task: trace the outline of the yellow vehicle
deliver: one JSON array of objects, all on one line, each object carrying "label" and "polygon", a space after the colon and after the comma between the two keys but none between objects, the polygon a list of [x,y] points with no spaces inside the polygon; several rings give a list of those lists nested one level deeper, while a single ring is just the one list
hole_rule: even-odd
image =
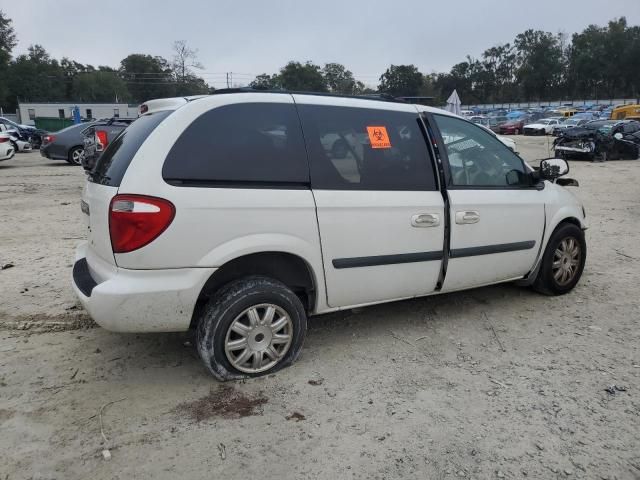
[{"label": "yellow vehicle", "polygon": [[571,117],[577,113],[577,110],[572,108],[566,108],[562,109],[559,109],[558,111],[559,115],[561,115],[566,118]]},{"label": "yellow vehicle", "polygon": [[622,105],[614,108],[611,114],[610,119],[615,120],[632,119],[636,120],[640,120],[640,105],[636,104],[631,105]]}]

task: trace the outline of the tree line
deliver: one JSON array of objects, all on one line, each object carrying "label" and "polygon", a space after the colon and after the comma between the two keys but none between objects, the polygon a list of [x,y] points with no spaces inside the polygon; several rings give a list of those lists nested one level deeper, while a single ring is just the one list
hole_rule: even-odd
[{"label": "tree line", "polygon": [[[468,57],[444,73],[422,73],[415,65],[392,65],[381,75],[376,89],[365,86],[347,67],[338,63],[328,63],[322,66],[309,62],[290,61],[276,73],[262,73],[248,85],[257,89],[277,89],[354,94],[386,93],[395,96],[421,96],[434,97],[434,104],[442,104],[453,90],[457,90],[464,103],[494,103],[540,101],[576,98],[638,98],[640,90],[640,27],[628,25],[625,17],[610,20],[604,27],[592,25],[571,36],[530,29],[517,35],[513,42],[496,45],[484,51],[479,58]],[[197,50],[192,49],[183,41],[174,42],[172,59],[137,53],[123,58],[118,67],[84,65],[68,58],[53,59],[41,45],[31,45],[26,53],[12,58],[12,52],[17,42],[11,20],[0,10],[0,105],[7,109],[15,108],[18,101],[130,102],[139,103],[152,98],[204,94],[214,91],[196,72],[204,67],[197,61]]]}]

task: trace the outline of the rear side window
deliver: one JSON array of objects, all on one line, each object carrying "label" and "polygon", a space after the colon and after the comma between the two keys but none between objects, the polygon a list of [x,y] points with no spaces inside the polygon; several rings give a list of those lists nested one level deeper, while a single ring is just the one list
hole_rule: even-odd
[{"label": "rear side window", "polygon": [[384,110],[316,105],[298,105],[311,164],[311,188],[339,190],[437,190],[433,167],[417,114]]},{"label": "rear side window", "polygon": [[201,115],[182,133],[171,149],[165,161],[162,172],[164,180],[173,185],[191,185],[224,186],[230,184],[249,187],[272,186],[292,187],[307,186],[309,182],[309,169],[299,120],[293,104],[269,103],[241,103],[215,108]]},{"label": "rear side window", "polygon": [[112,140],[100,157],[89,179],[93,182],[111,186],[119,186],[126,171],[133,158],[142,144],[151,133],[172,111],[162,111],[142,116],[129,125],[122,133]]}]

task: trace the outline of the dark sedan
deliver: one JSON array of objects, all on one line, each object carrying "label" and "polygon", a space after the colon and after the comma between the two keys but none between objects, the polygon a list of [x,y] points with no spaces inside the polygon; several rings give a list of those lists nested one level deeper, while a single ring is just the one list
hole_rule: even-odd
[{"label": "dark sedan", "polygon": [[42,144],[40,147],[40,152],[43,157],[56,160],[64,160],[73,165],[81,165],[84,154],[83,136],[82,131],[94,124],[92,123],[81,123],[72,125],[57,132],[51,133],[44,135]]}]

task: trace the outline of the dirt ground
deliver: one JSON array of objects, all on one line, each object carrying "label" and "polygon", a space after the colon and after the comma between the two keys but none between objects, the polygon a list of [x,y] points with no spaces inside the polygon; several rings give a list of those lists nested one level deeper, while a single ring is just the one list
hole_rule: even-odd
[{"label": "dirt ground", "polygon": [[[640,161],[620,161],[603,164],[573,161],[570,176],[581,182],[577,192],[587,208],[589,259],[582,280],[570,295],[551,298],[508,284],[312,318],[305,347],[298,363],[274,376],[221,385],[208,376],[186,334],[122,335],[95,328],[75,302],[69,283],[74,246],[84,235],[78,202],[84,175],[78,168],[42,159],[34,152],[0,164],[0,263],[14,266],[0,271],[0,480],[27,479],[292,478],[364,479],[537,478],[640,479],[640,294]],[[520,151],[529,162],[546,156],[546,138],[516,137]],[[104,459],[102,450],[109,449],[112,458]]]}]

